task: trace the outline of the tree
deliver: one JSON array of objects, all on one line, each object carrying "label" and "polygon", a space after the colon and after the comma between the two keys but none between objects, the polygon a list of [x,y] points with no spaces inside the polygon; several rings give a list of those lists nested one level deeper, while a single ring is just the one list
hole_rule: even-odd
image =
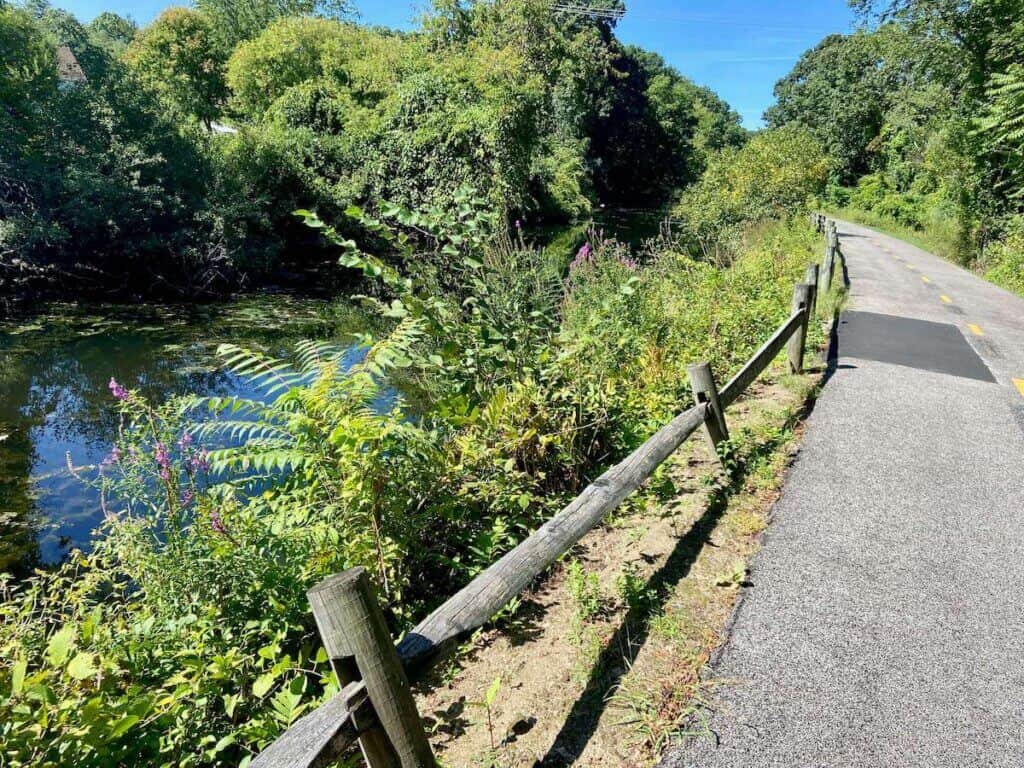
[{"label": "tree", "polygon": [[111,12],[103,12],[98,15],[86,26],[86,30],[93,44],[103,49],[110,56],[116,58],[122,55],[134,38],[138,30],[137,24],[129,18],[127,19]]},{"label": "tree", "polygon": [[203,14],[184,8],[171,8],[165,11],[136,38],[125,53],[124,59],[138,74],[141,80],[182,115],[193,117],[201,122],[209,129],[212,122],[219,114],[227,92],[225,80],[225,62],[211,21]]},{"label": "tree", "polygon": [[341,18],[353,12],[350,0],[242,0],[196,0],[196,7],[211,19],[227,50],[231,50],[240,42],[251,39],[269,26],[274,20],[285,17],[317,15],[333,18]]},{"label": "tree", "polygon": [[912,81],[913,59],[908,55],[911,45],[899,28],[891,25],[874,32],[860,31],[852,35],[831,35],[802,56],[792,71],[775,85],[776,103],[766,112],[765,119],[770,127],[796,124],[809,127],[821,138],[835,162],[835,172],[840,182],[850,183],[871,170],[872,145],[881,132],[889,108],[901,98],[900,93],[905,84]]},{"label": "tree", "polygon": [[966,76],[967,86],[975,97],[980,95],[993,69],[992,49],[1000,35],[1021,19],[1022,8],[1019,0],[884,0],[849,0],[851,6],[866,20],[877,19],[903,24],[926,46],[929,38],[951,41],[964,54],[959,63]]},{"label": "tree", "polygon": [[730,232],[749,223],[799,212],[809,199],[823,191],[828,174],[829,162],[821,142],[806,128],[791,125],[757,133],[741,149],[726,149],[714,155],[700,181],[684,193],[675,213],[682,221],[683,229],[708,256],[717,251],[729,240]]}]

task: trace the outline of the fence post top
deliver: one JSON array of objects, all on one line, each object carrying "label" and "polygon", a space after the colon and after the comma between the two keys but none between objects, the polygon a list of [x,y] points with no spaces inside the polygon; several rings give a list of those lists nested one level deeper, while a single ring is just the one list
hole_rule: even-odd
[{"label": "fence post top", "polygon": [[311,599],[316,595],[326,592],[332,592],[349,588],[363,578],[366,577],[366,568],[362,566],[358,566],[346,570],[328,577],[307,590],[307,596]]},{"label": "fence post top", "polygon": [[795,304],[799,302],[803,307],[808,303],[809,297],[812,287],[810,284],[804,283],[797,283],[794,287],[793,295],[794,303]]},{"label": "fence post top", "polygon": [[697,371],[705,369],[710,368],[710,363],[707,361],[699,361],[687,365],[687,371]]}]

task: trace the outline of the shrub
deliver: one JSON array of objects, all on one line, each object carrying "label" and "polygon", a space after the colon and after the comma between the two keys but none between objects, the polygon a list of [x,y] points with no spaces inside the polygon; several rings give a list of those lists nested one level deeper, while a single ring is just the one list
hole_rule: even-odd
[{"label": "shrub", "polygon": [[981,262],[986,279],[1020,295],[1024,296],[1024,218],[1018,217],[1010,220],[1005,233],[1001,239],[987,246],[983,254]]},{"label": "shrub", "polygon": [[721,248],[729,236],[746,223],[791,215],[805,206],[809,199],[824,192],[829,165],[820,143],[808,129],[788,126],[757,134],[743,148],[723,151],[712,157],[701,181],[685,193],[675,211],[694,244],[707,256],[722,255]]}]

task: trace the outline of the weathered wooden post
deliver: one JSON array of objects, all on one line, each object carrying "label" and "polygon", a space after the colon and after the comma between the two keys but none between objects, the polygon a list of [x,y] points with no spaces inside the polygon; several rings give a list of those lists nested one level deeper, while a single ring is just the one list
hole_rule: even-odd
[{"label": "weathered wooden post", "polygon": [[792,310],[793,314],[804,310],[804,320],[793,333],[787,345],[787,352],[791,373],[802,374],[804,351],[810,315],[809,310],[811,295],[811,286],[804,284],[797,284],[794,288],[792,304]]},{"label": "weathered wooden post", "polygon": [[809,311],[812,318],[816,315],[816,302],[818,293],[817,288],[819,284],[819,265],[812,263],[807,266],[805,277],[805,283],[814,287],[815,289],[813,293]]},{"label": "weathered wooden post", "polygon": [[706,434],[712,450],[718,455],[718,446],[729,438],[724,412],[720,402],[718,390],[709,362],[703,361],[688,366],[687,370],[695,403],[707,403],[709,407],[705,421]]},{"label": "weathered wooden post", "polygon": [[380,725],[380,729],[371,729],[360,736],[360,745],[369,768],[434,768],[435,761],[410,689],[408,681],[365,569],[358,567],[328,578],[314,587],[307,593],[322,640],[342,683],[361,678]]},{"label": "weathered wooden post", "polygon": [[825,254],[822,271],[821,280],[821,291],[826,294],[831,288],[831,284],[833,275],[834,259],[834,250],[830,245],[826,245]]}]

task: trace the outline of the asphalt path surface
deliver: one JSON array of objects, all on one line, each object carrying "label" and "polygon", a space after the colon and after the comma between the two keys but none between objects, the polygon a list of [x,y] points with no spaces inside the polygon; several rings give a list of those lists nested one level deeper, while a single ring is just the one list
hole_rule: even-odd
[{"label": "asphalt path surface", "polygon": [[840,223],[839,230],[850,281],[850,301],[841,321],[832,372],[809,420],[801,450],[789,474],[724,645],[712,664],[710,704],[698,729],[706,732],[664,759],[663,767],[829,766],[1024,767],[1024,301],[933,255],[863,227]]}]

